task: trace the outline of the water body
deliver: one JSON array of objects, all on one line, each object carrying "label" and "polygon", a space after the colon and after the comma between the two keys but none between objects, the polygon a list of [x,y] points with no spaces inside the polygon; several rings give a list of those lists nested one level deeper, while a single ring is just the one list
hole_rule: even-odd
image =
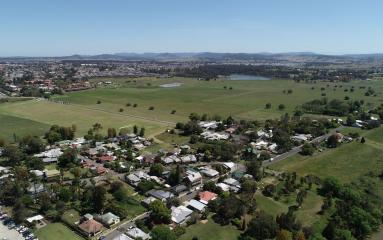
[{"label": "water body", "polygon": [[253,80],[257,81],[257,80],[259,81],[270,80],[270,78],[261,76],[252,75],[236,74],[231,74],[233,75],[229,75],[228,78],[230,80],[238,80],[253,81]]},{"label": "water body", "polygon": [[181,83],[175,82],[173,83],[163,84],[159,86],[165,88],[170,88],[179,87],[183,84]]}]

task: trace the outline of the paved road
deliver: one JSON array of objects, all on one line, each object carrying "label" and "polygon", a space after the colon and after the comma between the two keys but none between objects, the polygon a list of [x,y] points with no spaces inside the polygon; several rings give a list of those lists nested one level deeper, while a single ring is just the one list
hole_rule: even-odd
[{"label": "paved road", "polygon": [[[262,166],[268,166],[274,164],[290,157],[300,152],[302,148],[303,145],[292,148],[289,152],[287,152],[282,154],[275,157],[274,157],[273,161],[266,160],[262,162]],[[324,135],[318,137],[310,141],[312,143],[319,143],[325,140],[330,136],[336,132],[339,131],[345,127],[341,126],[337,128]]]}]

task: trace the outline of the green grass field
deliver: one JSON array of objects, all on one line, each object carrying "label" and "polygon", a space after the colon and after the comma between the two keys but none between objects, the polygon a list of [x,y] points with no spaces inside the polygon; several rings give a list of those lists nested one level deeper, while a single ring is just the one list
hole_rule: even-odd
[{"label": "green grass field", "polygon": [[358,142],[354,142],[342,145],[335,149],[329,149],[321,153],[317,153],[313,156],[303,156],[298,154],[290,158],[277,163],[270,167],[279,170],[283,170],[291,172],[296,172],[300,175],[313,174],[322,177],[329,177],[331,176],[339,178],[343,182],[350,182],[367,173],[368,172],[383,168],[383,127],[362,133],[366,139],[366,143],[362,144]]},{"label": "green grass field", "polygon": [[[147,136],[155,135],[167,128],[167,124],[136,118],[128,116],[123,113],[111,112],[104,110],[91,109],[81,106],[64,105],[45,101],[40,101],[32,100],[23,102],[0,104],[0,120],[4,120],[0,129],[0,136],[9,139],[13,136],[13,132],[20,136],[29,133],[42,135],[48,129],[50,125],[55,124],[66,126],[70,126],[74,123],[77,127],[77,135],[82,137],[95,122],[101,123],[106,134],[107,128],[112,127],[118,128],[125,127],[132,129],[134,125],[141,127],[145,127]],[[6,127],[3,128],[4,123]]]},{"label": "green grass field", "polygon": [[1,137],[9,141],[14,141],[14,135],[16,135],[16,138],[22,137],[27,134],[39,136],[41,135],[49,129],[49,125],[44,123],[39,122],[24,118],[16,117],[17,116],[6,115],[0,112],[0,124],[1,122],[0,131],[0,137]]},{"label": "green grass field", "polygon": [[67,240],[81,240],[85,239],[81,237],[75,233],[67,227],[61,223],[51,223],[39,229],[35,232],[35,235],[41,240],[64,239]]},{"label": "green grass field", "polygon": [[186,228],[186,233],[182,235],[179,239],[182,240],[190,240],[194,237],[196,237],[200,240],[223,240],[221,239],[230,240],[236,240],[240,234],[241,232],[234,227],[230,225],[224,226],[217,224],[209,217],[207,223],[202,223],[200,222],[196,224],[190,226]]},{"label": "green grass field", "polygon": [[[107,79],[116,82],[116,86],[69,93],[57,98],[70,103],[117,112],[121,107],[126,112],[130,114],[168,121],[178,121],[185,120],[191,112],[214,114],[225,116],[231,115],[238,118],[263,120],[263,119],[279,117],[283,112],[278,110],[278,105],[282,103],[286,105],[285,111],[292,112],[296,106],[312,99],[322,98],[321,94],[326,93],[329,99],[335,98],[342,99],[347,95],[352,99],[363,99],[367,103],[377,105],[382,101],[383,81],[374,81],[364,82],[358,81],[342,84],[342,88],[333,88],[340,83],[319,82],[315,84],[299,83],[289,80],[251,81],[238,81],[222,80],[200,81],[194,79],[176,78],[162,79],[149,78],[137,79],[135,84],[123,82],[133,79]],[[378,97],[364,97],[365,90],[358,87],[367,85],[373,87],[378,93]],[[183,83],[182,87],[168,88],[162,88],[158,86],[166,82],[168,83],[177,82]],[[351,85],[355,87],[355,92],[344,92],[344,89],[350,89]],[[269,102],[273,105],[270,110],[265,110],[265,104]],[[283,90],[293,89],[293,94],[284,94]],[[136,108],[126,106],[127,103],[138,104]],[[153,111],[147,109],[151,106],[155,107]],[[172,110],[176,110],[176,114],[170,114]],[[101,100],[101,104],[96,103]],[[229,90],[230,86],[234,89]],[[325,90],[321,91],[322,86]]]}]

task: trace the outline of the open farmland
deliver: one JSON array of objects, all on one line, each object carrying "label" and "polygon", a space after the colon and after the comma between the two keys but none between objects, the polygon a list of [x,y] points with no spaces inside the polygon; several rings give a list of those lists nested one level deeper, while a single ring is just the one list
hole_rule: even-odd
[{"label": "open farmland", "polygon": [[[122,107],[126,113],[134,115],[167,121],[185,121],[191,112],[214,114],[225,116],[231,115],[235,118],[264,120],[270,118],[278,118],[284,112],[293,112],[296,106],[313,99],[321,99],[324,92],[329,99],[337,98],[343,100],[346,95],[355,100],[364,100],[366,105],[378,105],[382,102],[383,82],[379,81],[341,83],[318,82],[309,84],[305,83],[298,83],[288,80],[250,81],[226,80],[196,81],[196,79],[184,78],[168,78],[164,79],[148,78],[138,79],[102,79],[97,81],[112,81],[110,85],[90,90],[78,92],[73,92],[56,98],[65,102],[116,112]],[[367,90],[359,88],[366,85],[372,86],[377,93],[377,97],[363,95]],[[180,87],[167,88],[159,87],[165,83],[176,83],[182,83]],[[282,111],[278,109],[278,104],[284,104],[286,108]],[[266,103],[271,103],[271,109],[265,109]],[[291,94],[283,93],[289,89],[293,90]],[[354,93],[348,90],[354,85]],[[176,110],[175,114],[171,114],[172,110]],[[154,110],[149,110],[149,107],[154,107]],[[132,105],[137,103],[137,108]],[[97,104],[98,100],[102,103]],[[131,106],[127,106],[128,102]]]}]

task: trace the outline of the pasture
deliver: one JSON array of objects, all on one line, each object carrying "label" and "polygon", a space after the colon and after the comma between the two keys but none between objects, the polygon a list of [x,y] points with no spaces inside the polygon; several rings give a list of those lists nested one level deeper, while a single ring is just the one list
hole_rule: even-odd
[{"label": "pasture", "polygon": [[270,166],[273,169],[295,172],[299,175],[313,174],[323,178],[332,176],[337,178],[343,182],[350,182],[371,171],[383,168],[383,161],[382,157],[383,153],[383,140],[381,136],[383,135],[383,127],[364,132],[362,134],[366,140],[364,144],[355,141],[347,144],[343,144],[339,147],[334,149],[328,149],[321,153],[317,153],[313,156],[303,156],[298,154],[294,156]]},{"label": "pasture", "polygon": [[123,113],[111,112],[107,110],[86,108],[78,105],[66,105],[44,101],[31,100],[22,102],[10,103],[5,103],[0,105],[0,116],[1,124],[0,137],[10,139],[14,131],[19,137],[28,133],[37,135],[41,135],[48,129],[50,125],[56,124],[64,126],[70,126],[74,123],[77,127],[77,136],[83,136],[95,122],[101,123],[106,134],[107,128],[111,127],[118,128],[125,127],[131,130],[135,124],[139,127],[145,127],[146,131],[146,136],[154,136],[166,129],[169,124],[160,123],[153,121],[131,117]]},{"label": "pasture", "polygon": [[[328,82],[306,83],[297,83],[291,80],[283,80],[279,79],[264,81],[244,81],[222,80],[200,81],[195,79],[174,77],[162,79],[150,78],[128,79],[121,78],[115,79],[104,79],[104,81],[112,81],[111,85],[85,91],[69,93],[63,96],[57,96],[58,100],[94,108],[117,112],[121,109],[130,114],[160,120],[177,122],[186,120],[191,112],[204,113],[211,115],[232,116],[241,119],[251,119],[264,120],[270,118],[278,118],[285,112],[293,112],[296,106],[313,99],[320,99],[324,93],[328,99],[342,99],[346,96],[356,100],[364,100],[367,106],[382,104],[383,81],[356,81],[348,83],[332,83]],[[378,96],[363,96],[367,89],[360,89],[361,86],[372,86]],[[176,83],[182,83],[180,87],[166,88],[159,86],[165,83]],[[282,111],[278,109],[278,104],[284,104],[286,108]],[[271,103],[271,109],[265,109],[266,103]],[[292,90],[292,94],[287,94],[287,90]],[[352,85],[355,91],[350,91]],[[154,107],[153,111],[148,109]],[[174,109],[176,113],[171,114]],[[138,104],[134,108],[133,104]],[[97,104],[98,100],[102,103]]]}]

